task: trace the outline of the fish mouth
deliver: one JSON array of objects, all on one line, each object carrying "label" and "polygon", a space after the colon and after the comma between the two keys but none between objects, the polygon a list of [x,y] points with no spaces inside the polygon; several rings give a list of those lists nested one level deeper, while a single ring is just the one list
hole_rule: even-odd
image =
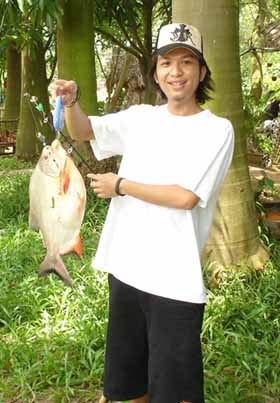
[{"label": "fish mouth", "polygon": [[58,154],[54,152],[50,146],[46,146],[43,150],[38,165],[42,173],[48,176],[53,177],[59,177],[65,169],[67,157],[66,153],[64,154]]}]

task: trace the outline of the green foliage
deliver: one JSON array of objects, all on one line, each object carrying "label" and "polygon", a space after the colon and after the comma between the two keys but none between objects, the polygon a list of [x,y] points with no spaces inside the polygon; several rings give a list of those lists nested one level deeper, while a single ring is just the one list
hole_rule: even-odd
[{"label": "green foliage", "polygon": [[241,265],[232,270],[225,273],[225,278],[210,293],[203,328],[203,342],[205,355],[206,387],[207,403],[225,403],[278,402],[280,386],[280,371],[278,366],[273,364],[280,361],[280,354],[277,346],[280,341],[279,330],[280,325],[279,318],[280,299],[278,293],[280,282],[279,259],[279,245],[273,267],[271,261],[263,272],[255,273],[250,272],[247,267]]},{"label": "green foliage", "polygon": [[263,134],[258,134],[256,137],[256,143],[257,149],[265,155],[269,155],[272,153],[273,149],[273,144],[272,139],[267,136]]},{"label": "green foliage", "polygon": [[57,24],[60,27],[62,14],[62,10],[57,1],[49,0],[0,0],[0,15],[2,15],[0,26],[1,43],[0,50],[7,47],[8,44],[12,42],[14,44],[19,48],[27,46],[31,49],[41,40],[48,37],[55,29]]}]

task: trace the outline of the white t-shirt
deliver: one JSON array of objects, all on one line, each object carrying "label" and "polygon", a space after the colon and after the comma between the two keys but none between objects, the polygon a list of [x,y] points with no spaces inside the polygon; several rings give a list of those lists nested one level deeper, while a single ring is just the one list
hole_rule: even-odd
[{"label": "white t-shirt", "polygon": [[119,171],[121,177],[144,184],[165,185],[179,185],[195,193],[201,199],[193,210],[187,210],[164,207],[142,201],[130,196],[112,198],[95,257],[92,264],[94,268],[111,273],[121,281],[136,288],[153,294],[178,300],[199,303],[206,303],[206,291],[204,285],[200,260],[200,256],[208,236],[219,189],[231,162],[234,144],[234,135],[232,125],[228,120],[218,117],[207,110],[191,116],[179,116],[171,114],[165,106],[137,105],[120,112],[98,117],[89,117],[96,137],[91,143],[96,158],[100,160],[115,155],[123,155]]}]

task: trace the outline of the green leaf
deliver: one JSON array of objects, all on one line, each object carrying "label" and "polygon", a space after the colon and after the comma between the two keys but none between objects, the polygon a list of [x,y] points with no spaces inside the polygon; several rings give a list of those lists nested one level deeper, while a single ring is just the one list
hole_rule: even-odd
[{"label": "green leaf", "polygon": [[24,0],[18,0],[18,6],[21,12],[24,13]]}]

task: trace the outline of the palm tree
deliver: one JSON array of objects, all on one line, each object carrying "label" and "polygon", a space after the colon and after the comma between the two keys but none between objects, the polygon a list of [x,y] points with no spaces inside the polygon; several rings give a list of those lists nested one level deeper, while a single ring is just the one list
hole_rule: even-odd
[{"label": "palm tree", "polygon": [[215,0],[211,1],[205,0],[173,0],[173,21],[186,22],[195,26],[204,34],[204,47],[207,61],[212,71],[216,87],[215,99],[209,105],[210,109],[217,114],[228,118],[233,124],[235,130],[236,142],[233,162],[222,189],[215,215],[211,233],[205,251],[204,260],[208,259],[216,263],[218,267],[225,266],[244,260],[256,268],[261,268],[269,255],[259,239],[256,211],[249,174],[247,157],[246,140],[244,129],[244,118],[242,106],[239,49],[239,2],[235,0]]}]

